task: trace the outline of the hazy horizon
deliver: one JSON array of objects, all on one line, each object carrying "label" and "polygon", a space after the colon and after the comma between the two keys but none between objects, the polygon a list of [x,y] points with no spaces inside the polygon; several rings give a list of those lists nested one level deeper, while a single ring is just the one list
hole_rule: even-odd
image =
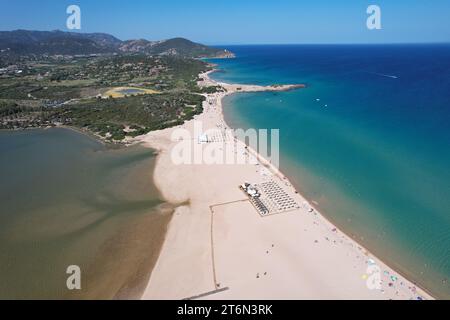
[{"label": "hazy horizon", "polygon": [[[148,1],[133,1],[132,5],[116,0],[109,1],[101,0],[97,1],[45,0],[34,2],[23,0],[9,1],[1,0],[3,9],[0,14],[0,30],[9,31],[19,29],[49,31],[56,30],[67,31],[66,22],[68,15],[65,11],[69,5],[75,4],[81,8],[81,32],[86,33],[98,32],[111,34],[122,40],[137,39],[159,40],[180,37],[208,45],[275,44],[361,44],[446,43],[450,42],[450,22],[447,18],[450,7],[450,2],[443,0],[436,0],[431,7],[425,2],[414,0],[400,0],[393,3],[387,0],[367,1],[349,1],[344,4],[328,0],[320,0],[313,2],[286,0],[275,3],[267,1],[244,1],[231,0],[226,3],[210,3],[205,0],[198,0],[187,3],[179,0],[165,1],[156,0]],[[368,5],[377,4],[381,10],[381,30],[369,30],[366,25]]]},{"label": "hazy horizon", "polygon": [[[334,43],[331,42],[327,43],[275,43],[215,43],[197,42],[199,43],[209,45],[214,47],[227,46],[263,46],[278,45],[282,46],[305,45],[318,45],[316,46],[325,45],[323,46],[330,45],[416,45],[431,44],[429,45],[438,44],[450,44],[450,39],[449,41],[433,42],[378,42],[366,43],[362,42]],[[185,37],[175,36],[170,38],[162,39],[148,39],[142,38],[126,39],[120,38],[113,34],[106,32],[98,32],[94,31],[90,32],[81,32],[74,30],[63,30],[59,29],[51,30],[43,30],[21,29],[13,29],[11,30],[0,30],[0,32],[27,31],[50,32],[54,32],[58,31],[62,32],[86,34],[94,33],[103,34],[108,34],[122,41],[133,40],[138,40],[142,39],[152,41],[158,41],[171,39],[176,38],[183,38]],[[189,40],[193,39],[185,38]]]}]

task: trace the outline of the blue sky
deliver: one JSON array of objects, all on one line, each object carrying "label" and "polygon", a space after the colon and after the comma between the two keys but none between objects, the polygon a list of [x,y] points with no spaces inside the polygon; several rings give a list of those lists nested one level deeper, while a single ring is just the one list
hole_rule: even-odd
[{"label": "blue sky", "polygon": [[[82,14],[82,32],[106,32],[114,35],[121,39],[143,38],[155,40],[180,36],[208,44],[323,43],[381,43],[404,42],[450,42],[450,0],[444,0],[310,0],[280,0],[276,1],[254,0],[130,0],[126,1],[112,0],[0,0],[0,30],[28,29],[39,30],[66,30],[66,7],[71,4],[80,5]],[[367,30],[366,25],[366,8],[371,4],[380,5],[382,14],[382,30]]]}]

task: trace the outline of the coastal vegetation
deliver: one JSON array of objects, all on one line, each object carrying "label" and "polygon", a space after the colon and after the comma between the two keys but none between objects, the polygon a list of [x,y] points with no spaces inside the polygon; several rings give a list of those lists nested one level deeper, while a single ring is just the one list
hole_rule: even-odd
[{"label": "coastal vegetation", "polygon": [[122,55],[90,56],[24,56],[17,62],[0,65],[0,129],[18,129],[44,127],[65,125],[87,130],[105,139],[112,141],[120,141],[129,136],[136,136],[151,131],[181,124],[202,112],[202,104],[205,98],[202,94],[222,89],[214,87],[205,89],[197,86],[198,74],[209,69],[207,63],[197,59],[173,56],[154,56],[143,54],[126,54]]},{"label": "coastal vegetation", "polygon": [[181,38],[153,41],[143,39],[122,41],[108,34],[96,33],[87,34],[56,31],[39,31],[17,30],[0,32],[0,129],[19,129],[63,126],[70,126],[89,131],[106,140],[118,142],[129,136],[136,136],[151,131],[181,124],[201,113],[204,94],[225,90],[220,87],[201,88],[197,87],[198,75],[211,67],[199,58],[216,57],[234,57],[233,53],[217,48],[210,47]]}]

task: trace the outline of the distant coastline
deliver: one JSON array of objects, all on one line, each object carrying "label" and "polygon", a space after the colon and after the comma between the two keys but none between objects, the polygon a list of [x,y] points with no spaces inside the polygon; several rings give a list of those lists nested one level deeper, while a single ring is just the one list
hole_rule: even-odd
[{"label": "distant coastline", "polygon": [[[181,299],[228,286],[232,289],[211,295],[215,299],[275,298],[268,292],[278,292],[277,298],[300,299],[330,298],[371,299],[401,298],[415,299],[415,295],[419,295],[423,298],[432,299],[431,295],[412,284],[375,257],[319,214],[315,208],[293,189],[292,185],[282,173],[272,168],[273,178],[286,186],[287,190],[302,203],[301,215],[308,215],[304,218],[291,214],[282,215],[269,219],[279,219],[280,226],[303,224],[310,226],[326,226],[326,231],[317,231],[316,237],[323,237],[322,232],[330,239],[334,238],[348,246],[339,257],[346,268],[351,269],[350,264],[355,263],[361,267],[374,260],[386,272],[402,279],[402,283],[410,283],[405,288],[396,287],[397,293],[387,286],[384,279],[382,295],[378,296],[381,291],[371,291],[365,288],[365,281],[361,280],[360,285],[355,284],[355,280],[344,276],[342,280],[354,285],[347,285],[348,293],[327,291],[326,285],[322,288],[316,284],[302,290],[284,284],[284,291],[277,287],[287,279],[279,279],[266,287],[266,292],[259,292],[258,285],[243,288],[239,278],[253,268],[259,259],[257,253],[244,250],[241,254],[249,255],[253,261],[242,270],[236,270],[234,266],[237,262],[226,262],[229,258],[217,256],[217,252],[228,252],[235,241],[252,242],[255,249],[260,246],[253,241],[262,241],[261,234],[255,231],[243,238],[228,238],[230,243],[215,239],[215,235],[224,233],[221,226],[211,225],[208,217],[211,213],[215,222],[216,211],[209,213],[209,207],[214,204],[241,198],[236,187],[243,180],[249,181],[261,179],[259,174],[255,175],[253,167],[234,168],[201,165],[189,169],[183,165],[177,167],[172,164],[169,155],[174,143],[170,141],[170,133],[174,129],[166,129],[162,131],[152,132],[137,140],[160,151],[155,169],[155,183],[166,199],[172,201],[189,200],[191,205],[178,208],[170,224],[167,236],[162,251],[142,299]],[[208,127],[227,127],[223,118],[221,98],[230,94],[242,92],[293,90],[305,86],[299,85],[277,87],[269,86],[236,85],[213,81],[208,77],[215,69],[199,75],[201,86],[220,86],[226,89],[225,93],[207,94],[207,101],[215,101],[196,119]],[[257,230],[260,221],[253,208],[239,205],[234,212],[224,207],[227,213],[227,224],[238,224],[237,216],[232,218],[238,212],[242,215],[240,224]],[[328,250],[309,252],[309,254],[326,259]],[[209,275],[218,283],[212,283],[195,272],[194,265],[204,275]],[[266,167],[271,167],[260,155],[252,150],[249,151]],[[301,256],[312,249],[311,245],[306,245],[297,253]],[[179,268],[181,264],[185,270],[190,270],[190,281],[185,277]],[[221,197],[216,193],[215,180],[221,181]],[[272,232],[273,241],[277,242],[281,240],[278,230]],[[172,181],[176,176],[178,187],[175,193],[171,187]],[[210,238],[214,240],[212,244],[214,254],[210,256],[208,243]],[[181,126],[192,131],[192,120]],[[292,233],[292,239],[284,244],[291,246],[297,243]],[[301,270],[289,275],[295,277],[304,277]],[[284,252],[283,259],[297,259]],[[208,190],[203,187],[200,181],[208,181]],[[343,258],[349,255],[355,254],[358,259]],[[199,180],[191,177],[190,171],[194,171]],[[326,270],[322,277],[329,279]],[[173,279],[168,283],[162,280],[168,278]],[[361,262],[360,255],[367,260]],[[242,151],[247,148],[241,143]],[[225,284],[217,278],[224,278]],[[232,274],[236,279],[227,278]],[[184,283],[181,287],[174,283]],[[318,275],[308,274],[313,278]],[[303,227],[297,226],[299,232]],[[215,172],[214,180],[211,173]],[[212,258],[213,265],[209,266]],[[268,269],[273,267],[267,264]],[[197,254],[202,253],[202,258]]]},{"label": "distant coastline", "polygon": [[[142,277],[151,276],[142,295],[142,299],[183,299],[191,297],[237,299],[430,299],[446,296],[447,275],[430,270],[436,265],[446,272],[445,254],[440,254],[408,264],[395,245],[411,244],[410,256],[419,256],[421,246],[442,250],[442,243],[426,241],[437,237],[429,235],[419,242],[406,238],[404,242],[391,241],[392,248],[385,245],[407,226],[400,213],[416,214],[413,223],[428,213],[446,212],[444,199],[429,205],[436,194],[422,197],[423,202],[407,193],[392,194],[396,206],[367,213],[380,213],[380,221],[395,224],[387,214],[398,212],[401,226],[389,235],[389,228],[379,228],[375,220],[365,219],[364,206],[344,206],[347,195],[341,190],[352,191],[358,198],[365,190],[371,196],[390,199],[391,193],[383,193],[384,183],[376,185],[376,173],[392,175],[399,182],[410,181],[411,189],[401,187],[402,192],[438,190],[439,186],[418,186],[397,172],[411,174],[411,169],[431,177],[441,162],[431,159],[430,166],[405,168],[380,161],[389,170],[371,171],[368,176],[359,168],[334,167],[334,163],[351,163],[342,154],[353,156],[354,152],[373,165],[386,151],[380,141],[361,138],[359,149],[344,143],[353,127],[352,119],[366,123],[365,117],[353,118],[353,114],[368,112],[374,122],[385,124],[389,111],[375,113],[376,105],[365,102],[360,108],[346,101],[345,97],[367,101],[371,91],[353,96],[352,88],[362,80],[379,85],[388,97],[391,90],[405,91],[401,85],[410,78],[394,63],[389,69],[384,61],[371,71],[353,55],[345,54],[346,63],[331,63],[332,59],[324,53],[317,63],[316,56],[323,51],[314,46],[294,50],[293,63],[282,66],[273,54],[262,58],[264,66],[268,58],[277,67],[260,72],[228,72],[213,79],[210,74],[220,71],[218,65],[238,65],[237,70],[245,70],[247,55],[243,59],[204,64],[210,59],[234,59],[236,53],[226,50],[206,58],[184,56],[173,47],[156,55],[148,55],[142,47],[151,46],[151,42],[129,41],[124,49],[132,51],[139,47],[138,54],[86,56],[39,57],[50,64],[41,69],[31,59],[0,69],[0,74],[12,87],[3,92],[1,126],[7,130],[64,128],[92,138],[106,146],[119,149],[123,146],[143,145],[157,151],[152,180],[162,197],[175,211],[158,232],[160,248],[152,253],[152,262],[145,266],[154,268]],[[248,119],[257,120],[262,106],[273,106],[277,108],[264,108],[266,118],[282,129],[286,122],[293,128],[287,136],[299,142],[298,132],[309,138],[310,144],[288,144],[291,150],[304,151],[310,166],[278,169],[255,150],[222,134],[231,127],[223,112],[225,97],[237,98],[229,108],[246,107]],[[258,162],[240,166],[206,165],[174,165],[170,156],[177,142],[170,137],[173,131],[183,128],[193,136],[192,142],[206,145],[224,143],[224,148],[236,142],[236,153]],[[295,201],[296,209],[264,216],[243,190],[247,182],[262,191],[266,183],[286,196],[283,201]],[[334,77],[329,86],[314,85],[315,77],[322,74],[323,61],[328,64]],[[195,136],[194,122],[201,122],[204,129],[217,130],[213,140]],[[381,272],[381,289],[369,290],[368,280],[376,266]],[[167,41],[182,46],[187,44],[190,53],[208,48],[177,37]],[[83,72],[59,73],[76,62]],[[340,174],[337,181],[331,180],[321,168]],[[337,144],[333,148],[322,147],[323,136]],[[378,241],[398,256],[390,255],[376,246]],[[399,114],[394,112],[388,125],[403,125],[396,121]],[[354,84],[348,72],[348,65],[356,68]],[[312,63],[303,64],[299,56],[305,52]],[[128,298],[126,287],[116,297]],[[115,80],[119,75],[128,79],[125,84]],[[361,184],[360,178],[370,181],[374,187]],[[320,70],[307,70],[316,61]],[[426,231],[441,230],[430,223]],[[261,117],[262,128],[272,126]],[[402,95],[397,104],[410,101]],[[294,84],[274,84],[274,79]],[[333,193],[326,187],[327,183],[339,192]],[[104,62],[107,73],[98,73]],[[324,179],[319,185],[310,177]],[[334,158],[327,155],[346,150]],[[433,293],[422,288],[440,288]],[[369,227],[359,229],[356,221]],[[298,65],[300,72],[284,68],[293,68]],[[321,81],[330,76],[324,71]],[[332,270],[340,270],[338,279]],[[350,78],[348,85],[342,74]],[[402,157],[391,159],[401,163]],[[131,228],[127,236],[135,236]],[[284,119],[277,116],[286,111]],[[294,91],[280,97],[284,91]],[[439,143],[431,146],[439,150]],[[395,152],[387,148],[391,157]],[[71,86],[60,86],[65,81]],[[245,95],[258,92],[262,95]],[[260,128],[256,121],[251,125]]]},{"label": "distant coastline", "polygon": [[[271,167],[271,170],[282,177],[282,179],[288,179],[288,177],[282,173],[279,169],[274,167],[256,151],[250,148],[248,149],[254,154],[256,158],[267,166]],[[409,280],[408,276],[398,271],[393,268],[393,270],[412,283],[420,289],[426,297],[427,295],[429,299],[435,299],[430,291],[427,290],[418,286],[416,282]],[[287,91],[302,88],[302,89],[308,87],[304,84],[299,84],[297,85],[293,85],[285,86],[281,85],[281,87],[279,91]],[[320,214],[330,225],[335,225],[335,223],[324,215],[320,213],[318,208],[314,201],[308,201],[310,207],[314,208],[314,210]],[[205,73],[207,80],[214,84],[219,85],[223,85],[224,83],[213,80],[209,77],[212,73],[218,72],[220,69],[215,68],[207,73]],[[387,266],[389,266],[383,260],[378,257],[376,257],[365,248],[362,245],[361,247],[372,256]],[[347,237],[357,242],[357,240],[350,236],[351,235],[346,234]],[[279,88],[280,86],[278,85],[273,85],[270,87]],[[250,92],[252,92],[243,90],[241,93]],[[224,115],[222,110],[222,115],[223,119],[225,119]],[[240,93],[241,92],[234,92],[230,94]],[[293,187],[294,183],[289,182]],[[237,86],[242,86],[241,84]],[[307,198],[303,196],[305,199]]]}]

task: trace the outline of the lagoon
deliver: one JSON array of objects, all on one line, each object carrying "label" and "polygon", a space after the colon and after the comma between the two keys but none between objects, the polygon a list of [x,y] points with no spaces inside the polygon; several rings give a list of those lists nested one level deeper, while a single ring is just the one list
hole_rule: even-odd
[{"label": "lagoon", "polygon": [[[67,129],[50,129],[46,130],[6,131],[0,132],[0,299],[102,299],[139,297],[147,282],[163,241],[166,228],[172,212],[172,207],[163,201],[152,182],[152,172],[155,158],[152,150],[140,147],[122,148],[111,148],[83,134]],[[69,291],[66,286],[66,270],[69,265],[80,265],[82,290]]]}]

